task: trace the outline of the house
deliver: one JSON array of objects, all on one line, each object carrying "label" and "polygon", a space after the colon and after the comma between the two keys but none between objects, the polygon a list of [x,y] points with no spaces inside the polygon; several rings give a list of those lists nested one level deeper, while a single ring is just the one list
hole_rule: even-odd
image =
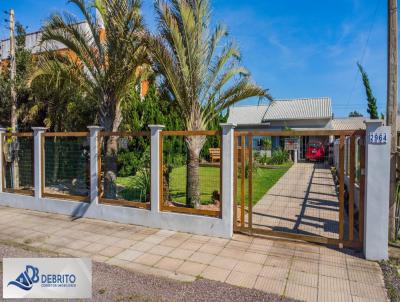
[{"label": "house", "polygon": [[[229,113],[228,122],[236,124],[239,131],[282,131],[287,129],[294,130],[313,130],[330,129],[333,118],[331,99],[327,97],[319,98],[285,99],[271,101],[270,105],[259,105],[231,107]],[[304,159],[306,147],[310,141],[321,141],[325,143],[329,143],[329,137],[322,137],[304,136],[298,141],[300,150],[299,155],[299,159]],[[285,148],[285,137],[273,136],[271,140],[272,149],[280,148]],[[262,137],[258,136],[254,136],[253,145],[255,149],[262,149]]]}]

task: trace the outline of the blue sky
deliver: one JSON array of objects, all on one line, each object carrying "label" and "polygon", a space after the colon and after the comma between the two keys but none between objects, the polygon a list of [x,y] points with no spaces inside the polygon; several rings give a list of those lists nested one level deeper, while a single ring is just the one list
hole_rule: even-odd
[{"label": "blue sky", "polygon": [[[350,111],[356,110],[366,115],[366,105],[365,94],[356,64],[360,60],[369,74],[373,90],[378,100],[378,108],[380,112],[386,112],[386,25],[387,11],[386,0],[328,0],[324,1],[308,0],[212,0],[213,22],[222,22],[228,26],[231,38],[237,42],[242,52],[243,64],[250,70],[255,81],[269,90],[275,98],[296,98],[326,96],[332,97],[335,116],[347,116]],[[1,0],[0,5],[0,13],[12,7],[15,9],[17,20],[28,26],[28,31],[37,31],[43,22],[52,12],[59,10],[71,10],[72,6],[66,4],[66,0]],[[151,0],[143,0],[143,11],[147,23],[154,31],[153,5]],[[5,38],[7,34],[4,14],[0,19],[0,37]],[[257,100],[248,100],[241,104],[257,103]]]}]

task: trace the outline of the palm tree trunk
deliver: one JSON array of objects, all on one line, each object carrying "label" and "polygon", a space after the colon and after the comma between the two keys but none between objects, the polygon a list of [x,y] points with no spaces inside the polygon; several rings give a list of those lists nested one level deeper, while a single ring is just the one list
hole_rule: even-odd
[{"label": "palm tree trunk", "polygon": [[[53,149],[54,155],[53,153],[54,167],[52,178],[53,185],[54,184],[55,184],[58,179],[59,171],[59,165],[60,167],[59,158],[59,154],[61,150],[60,145],[59,147],[59,142],[57,139],[57,137],[54,137],[53,140],[54,147]],[[58,128],[56,125],[54,128],[55,133],[56,132],[58,132]]]},{"label": "palm tree trunk", "polygon": [[109,199],[113,199],[117,198],[117,186],[116,182],[117,178],[117,158],[118,142],[116,137],[109,137],[106,141],[106,149],[104,161],[104,197]]},{"label": "palm tree trunk", "polygon": [[191,136],[186,138],[186,143],[188,148],[187,159],[186,192],[186,206],[190,207],[194,206],[195,208],[199,207],[201,202],[200,197],[200,176],[199,171],[200,157],[200,153],[206,141],[206,136]]},{"label": "palm tree trunk", "polygon": [[[118,137],[114,136],[110,136],[106,141],[106,145],[104,165],[104,197],[110,199],[117,199],[117,163],[118,141]],[[114,117],[112,114],[109,114],[105,117],[103,126],[107,132],[108,131],[114,132],[118,131],[122,119],[121,108],[119,102],[115,102],[116,104]]]},{"label": "palm tree trunk", "polygon": [[170,180],[170,174],[172,171],[172,167],[168,165],[164,166],[163,164],[164,168],[163,175],[163,202],[165,206],[168,206],[170,201],[170,194],[169,190]]}]

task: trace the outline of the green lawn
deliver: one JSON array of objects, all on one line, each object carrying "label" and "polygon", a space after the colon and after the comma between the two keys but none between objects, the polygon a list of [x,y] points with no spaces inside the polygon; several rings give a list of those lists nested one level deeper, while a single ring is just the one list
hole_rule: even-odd
[{"label": "green lawn", "polygon": [[[214,191],[220,192],[220,169],[216,167],[200,167],[200,196],[202,204],[209,204],[212,202],[211,198]],[[186,165],[178,168],[173,169],[170,176],[170,194],[172,201],[182,203],[186,203],[185,191],[186,193]]]},{"label": "green lawn", "polygon": [[[265,193],[285,174],[292,164],[287,164],[271,168],[258,168],[253,173],[253,204],[256,204]],[[201,200],[202,204],[207,204],[211,203],[211,197],[213,192],[216,191],[220,192],[220,169],[216,167],[200,167],[200,180]],[[186,165],[172,170],[170,177],[170,195],[173,202],[185,203],[186,181]],[[135,177],[118,177],[117,184],[126,188],[122,192],[124,199],[131,200],[137,200],[140,194],[135,187]],[[246,177],[245,184],[245,200],[247,206],[248,200],[248,180]],[[240,202],[240,178],[238,178],[238,187],[237,198],[239,204]]]},{"label": "green lawn", "polygon": [[[293,165],[290,163],[270,168],[260,168],[256,169],[253,173],[253,205],[255,205],[274,185],[289,169]],[[241,191],[241,180],[242,179],[238,178],[237,185],[238,185],[237,196],[237,201],[240,205]],[[248,204],[248,177],[245,180],[245,201],[246,207]]]},{"label": "green lawn", "polygon": [[121,198],[130,201],[137,201],[144,202],[146,198],[145,193],[136,185],[137,181],[136,180],[136,176],[131,176],[127,177],[118,177],[117,180],[117,184],[122,187],[125,188],[119,192],[119,198]]}]

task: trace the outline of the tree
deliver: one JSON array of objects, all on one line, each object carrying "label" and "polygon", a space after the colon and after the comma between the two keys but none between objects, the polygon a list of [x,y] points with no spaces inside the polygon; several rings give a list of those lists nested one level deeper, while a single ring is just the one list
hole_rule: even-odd
[{"label": "tree", "polygon": [[[228,35],[225,26],[217,25],[211,32],[210,19],[210,8],[208,0],[156,0],[155,7],[160,31],[158,35],[152,36],[147,34],[148,47],[152,55],[155,70],[162,75],[167,89],[174,100],[187,130],[206,130],[210,124],[219,114],[230,106],[244,99],[252,97],[271,98],[267,91],[253,83],[250,79],[248,70],[239,65],[240,53],[236,45],[232,42],[220,43]],[[200,202],[199,177],[199,155],[206,141],[206,136],[187,136],[185,140],[188,149],[187,164],[187,181],[186,200],[187,206],[199,206]]]},{"label": "tree", "polygon": [[[24,117],[24,110],[30,98],[30,89],[28,84],[30,75],[34,69],[33,58],[31,52],[25,48],[25,42],[26,32],[24,26],[18,22],[16,23],[15,50],[15,66],[16,68],[13,77],[11,77],[11,71],[10,56],[8,59],[8,63],[5,68],[0,71],[0,102],[2,109],[0,109],[0,120],[3,124],[10,125],[13,132],[25,129],[24,125],[19,124],[21,117]],[[19,159],[16,153],[12,160],[12,175],[13,185],[15,189],[18,189],[20,184],[20,177]],[[11,141],[13,141],[13,146],[19,146],[19,138],[13,137]]]},{"label": "tree", "polygon": [[357,110],[353,111],[349,113],[349,117],[363,117],[363,115],[357,111],[355,111]]},{"label": "tree", "polygon": [[377,104],[377,101],[373,94],[370,84],[368,75],[363,68],[360,63],[356,63],[362,76],[362,78],[366,93],[368,103],[368,107],[367,111],[369,114],[371,119],[379,119]]},{"label": "tree", "polygon": [[[15,54],[16,62],[16,74],[14,84],[17,100],[18,107],[16,109],[16,114],[18,129],[13,129],[13,131],[20,130],[30,130],[24,124],[20,124],[21,120],[24,116],[27,104],[31,98],[31,90],[29,86],[29,80],[31,75],[34,71],[35,67],[32,54],[29,50],[25,49],[25,43],[26,31],[24,26],[20,23],[16,21],[16,50]],[[9,125],[11,122],[11,108],[12,104],[11,99],[11,91],[10,68],[9,64],[4,66],[7,66],[0,71],[0,120],[2,124]]]},{"label": "tree", "polygon": [[[146,69],[147,54],[139,35],[145,30],[140,12],[141,6],[141,0],[98,0],[88,2],[84,0],[69,0],[76,6],[83,16],[85,23],[81,23],[71,14],[67,13],[63,16],[57,13],[52,16],[44,27],[42,38],[43,42],[57,42],[66,46],[68,52],[51,53],[41,64],[42,73],[53,73],[55,69],[61,76],[73,79],[84,93],[86,98],[97,102],[98,121],[105,131],[118,131],[122,120],[121,105],[123,100],[140,81],[143,74]],[[116,159],[118,144],[117,137],[112,136],[106,139],[105,174],[104,190],[106,198],[113,198],[116,193]],[[92,10],[97,10],[99,19],[94,18]],[[99,26],[100,20],[104,27]]]}]

